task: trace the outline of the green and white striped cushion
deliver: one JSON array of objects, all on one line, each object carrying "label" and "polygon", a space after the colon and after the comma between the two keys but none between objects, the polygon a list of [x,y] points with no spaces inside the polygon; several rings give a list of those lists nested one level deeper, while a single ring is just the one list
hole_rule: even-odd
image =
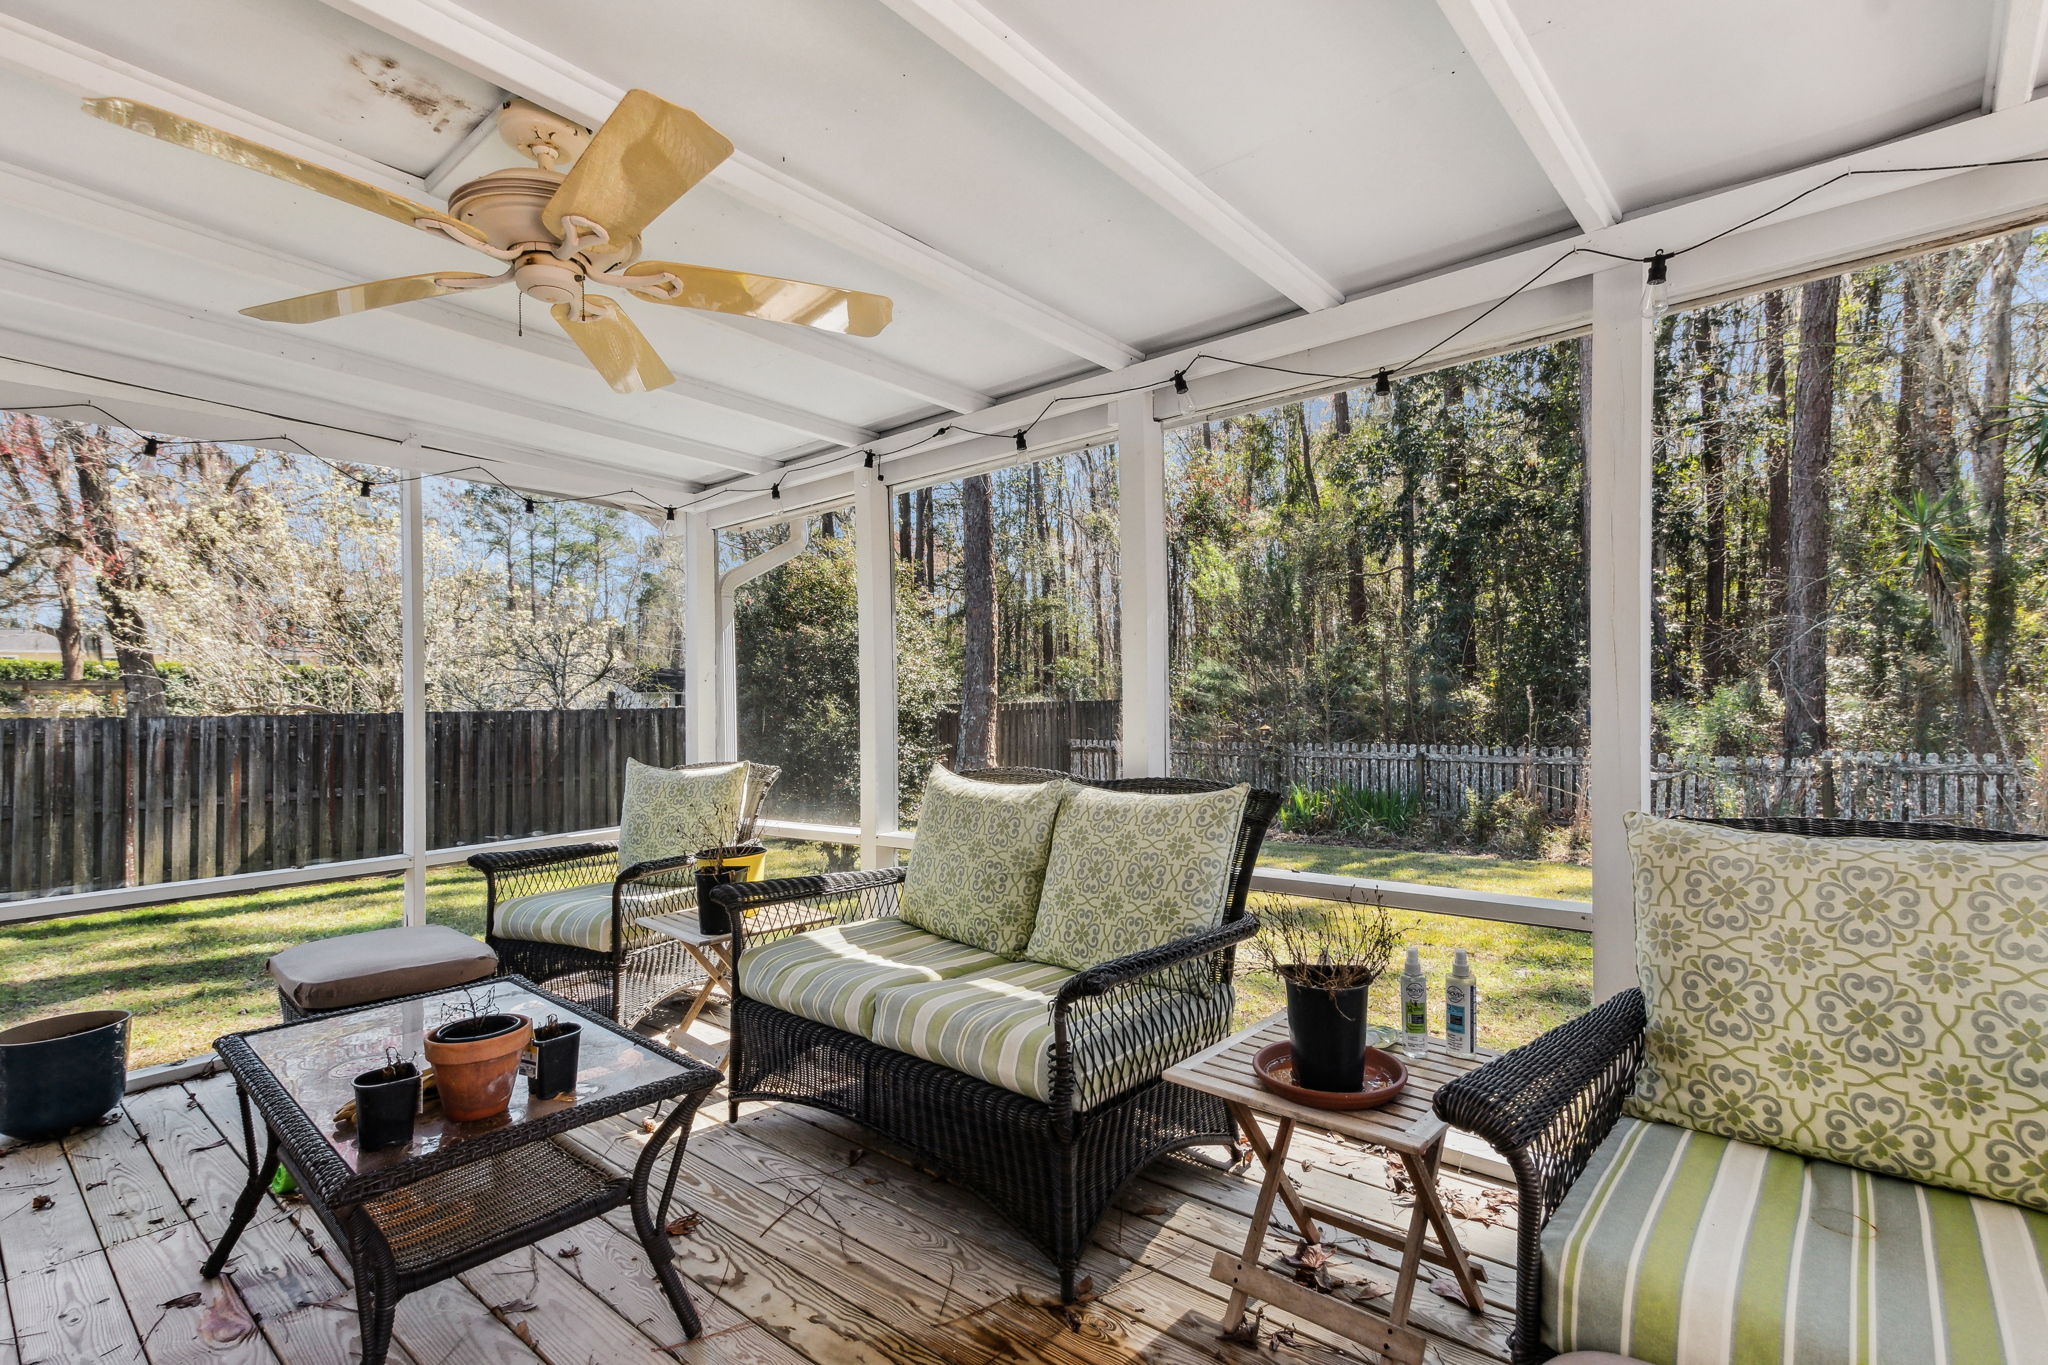
[{"label": "green and white striped cushion", "polygon": [[[1021,960],[938,983],[891,987],[876,996],[869,1036],[874,1042],[948,1067],[1044,1103],[1051,1099],[1052,1001],[1072,972],[1064,967]],[[1187,993],[1144,988],[1120,1004],[1115,1030],[1124,1036],[1091,1039],[1090,1057],[1117,1056],[1128,1063],[1117,1067],[1085,1066],[1077,1068],[1075,1108],[1083,1111],[1165,1068],[1200,1046],[1220,1038],[1231,1016],[1233,999],[1227,987],[1214,992],[1211,1006],[1190,1011]],[[1146,999],[1155,997],[1161,1008],[1155,1012],[1145,1010]]]},{"label": "green and white striped cushion", "polygon": [[866,1036],[877,994],[888,987],[935,982],[1004,963],[1002,958],[907,925],[899,917],[891,916],[813,930],[746,949],[740,961],[741,986],[745,995],[804,1018]]},{"label": "green and white striped cushion", "polygon": [[[498,937],[611,952],[611,908],[613,884],[607,881],[510,899],[496,908],[493,931]],[[622,918],[630,938],[636,917],[684,908],[694,901],[694,891],[684,887],[630,887],[624,894]],[[675,902],[679,893],[686,898],[681,904]]]},{"label": "green and white striped cushion", "polygon": [[1665,1124],[1623,1118],[1598,1151],[1542,1234],[1544,1337],[1556,1350],[1611,1350],[1659,1365],[1728,1365],[2022,1365],[2048,1356],[2048,1214]]}]

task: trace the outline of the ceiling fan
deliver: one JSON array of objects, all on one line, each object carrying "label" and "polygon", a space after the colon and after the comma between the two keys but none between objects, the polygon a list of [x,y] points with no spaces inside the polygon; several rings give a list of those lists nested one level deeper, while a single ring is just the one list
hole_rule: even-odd
[{"label": "ceiling fan", "polygon": [[245,308],[243,314],[267,321],[309,323],[381,307],[509,283],[551,308],[553,318],[616,392],[634,393],[665,387],[675,377],[615,299],[588,291],[591,284],[611,286],[650,302],[767,319],[871,337],[891,321],[891,300],[884,296],[740,271],[640,259],[642,230],[732,153],[732,144],[693,113],[636,88],[595,133],[521,99],[507,102],[495,116],[500,137],[535,165],[491,171],[454,189],[445,213],[317,165],[158,108],[123,98],[87,99],[85,112],[119,126],[220,158],[452,240],[504,263],[502,273],[436,272],[364,283]]}]

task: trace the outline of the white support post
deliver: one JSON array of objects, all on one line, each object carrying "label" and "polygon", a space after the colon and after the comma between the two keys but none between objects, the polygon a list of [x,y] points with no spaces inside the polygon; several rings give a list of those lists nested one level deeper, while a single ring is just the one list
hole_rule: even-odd
[{"label": "white support post", "polygon": [[1151,390],[1121,395],[1114,406],[1118,445],[1119,600],[1122,691],[1121,773],[1125,776],[1164,776],[1170,773],[1170,691],[1168,661],[1168,611],[1164,429],[1154,416]]},{"label": "white support post", "polygon": [[1623,816],[1649,807],[1651,741],[1650,684],[1653,323],[1642,315],[1643,267],[1629,263],[1594,276],[1587,462],[1590,485],[1589,567],[1590,617],[1590,801],[1593,886],[1593,987],[1596,1002],[1636,984],[1632,887]]},{"label": "white support post", "polygon": [[889,488],[870,472],[863,472],[856,489],[854,507],[858,656],[860,843],[861,867],[872,869],[883,865],[877,834],[896,831],[900,822],[898,768],[899,755],[894,564]]},{"label": "white support post", "polygon": [[684,600],[685,746],[687,763],[708,762],[718,757],[723,712],[731,700],[722,696],[719,682],[718,559],[716,534],[705,512],[684,513]]},{"label": "white support post", "polygon": [[404,875],[403,922],[411,927],[425,924],[429,793],[428,722],[426,693],[424,480],[416,477],[400,483],[401,534],[402,851],[407,861]]}]

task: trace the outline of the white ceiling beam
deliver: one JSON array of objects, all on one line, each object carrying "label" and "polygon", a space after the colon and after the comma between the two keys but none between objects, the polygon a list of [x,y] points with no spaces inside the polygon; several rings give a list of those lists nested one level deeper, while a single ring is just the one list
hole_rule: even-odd
[{"label": "white ceiling beam", "polygon": [[[2019,164],[1986,170],[1920,171],[1911,168],[1989,162],[2048,154],[2048,101],[2034,101],[1997,114],[1982,115],[1649,211],[1597,232],[1554,238],[1361,295],[1332,310],[1299,315],[1183,346],[1108,375],[1087,376],[1007,398],[940,436],[937,423],[920,422],[883,435],[885,449],[918,444],[911,466],[926,478],[945,467],[949,447],[986,444],[961,428],[1002,431],[1032,420],[1050,400],[1065,399],[1054,415],[1078,411],[1110,389],[1141,383],[1164,388],[1197,350],[1245,363],[1285,363],[1325,347],[1373,334],[1385,343],[1345,374],[1401,363],[1417,350],[1398,329],[1427,319],[1444,333],[1473,319],[1542,271],[1546,286],[1579,280],[1617,264],[1607,256],[1565,254],[1578,245],[1637,259],[1691,244],[1762,214],[1760,221],[1729,235],[1697,257],[1682,258],[1670,266],[1674,296],[1684,300],[1797,273],[1957,230],[1991,230],[1998,222],[2048,204],[2048,166]],[[1788,226],[1873,200],[1914,206],[1914,216],[1869,212],[1869,230],[1815,241],[1792,233]],[[735,483],[728,493],[703,502],[721,525],[764,512],[760,490]],[[785,495],[809,496],[803,485],[845,476],[845,463],[817,459],[782,478]],[[1710,261],[1724,260],[1768,232],[1773,249],[1702,279]],[[1945,183],[1926,203],[1913,199],[1912,189],[1962,176],[1981,189],[1967,200]],[[1204,367],[1190,378],[1198,405],[1206,391],[1234,370]],[[1840,180],[1781,209],[1791,198],[1849,170],[1902,172]],[[1279,392],[1295,381],[1274,374],[1267,389]],[[1035,447],[1055,429],[1050,423],[1032,434]],[[900,466],[884,456],[883,467],[894,483]],[[1457,345],[1436,356],[1459,354]]]},{"label": "white ceiling beam", "polygon": [[772,472],[777,464],[667,433],[539,401],[502,389],[420,370],[414,366],[351,349],[316,343],[290,331],[235,317],[225,317],[149,300],[119,288],[0,258],[0,296],[25,299],[115,322],[124,327],[165,334],[171,348],[209,342],[307,369],[309,391],[317,392],[335,382],[379,384],[429,406],[466,405],[486,414],[515,417],[562,449],[576,449],[583,437],[592,436],[644,450],[653,462],[680,458],[705,466],[747,474]]},{"label": "white ceiling beam", "polygon": [[1619,202],[1606,181],[1507,0],[1437,0],[1440,8],[1501,106],[1583,231],[1593,232],[1613,225],[1622,218]]},{"label": "white ceiling beam", "polygon": [[1227,257],[1309,312],[1342,303],[1340,291],[977,0],[882,0],[898,16],[1224,253]]},{"label": "white ceiling beam", "polygon": [[817,361],[953,413],[972,412],[994,401],[990,394],[888,357],[870,343],[811,328],[705,311],[690,313],[696,321],[737,331],[754,339]]},{"label": "white ceiling beam", "polygon": [[[31,410],[54,410],[88,403],[119,424],[223,443],[261,443],[281,437],[290,445],[331,459],[424,473],[449,472],[473,460],[522,490],[592,498],[615,490],[626,480],[652,497],[686,499],[701,489],[692,482],[597,459],[565,460],[561,450],[544,451],[470,431],[187,369],[160,359],[117,354],[68,338],[52,338],[0,327],[0,406]],[[89,412],[71,411],[74,420],[93,420]]]},{"label": "white ceiling beam", "polygon": [[2031,100],[2043,52],[2044,36],[2048,36],[2048,0],[2002,0],[2000,17],[1993,27],[1992,47],[1983,106],[1986,112],[2000,112]]},{"label": "white ceiling beam", "polygon": [[[985,315],[1106,368],[1118,368],[1140,358],[1134,347],[802,182],[743,151],[737,151],[714,171],[709,182],[743,201],[933,287]],[[623,89],[568,63],[546,49],[445,0],[321,0],[325,4],[592,128],[604,122],[625,93]]]}]

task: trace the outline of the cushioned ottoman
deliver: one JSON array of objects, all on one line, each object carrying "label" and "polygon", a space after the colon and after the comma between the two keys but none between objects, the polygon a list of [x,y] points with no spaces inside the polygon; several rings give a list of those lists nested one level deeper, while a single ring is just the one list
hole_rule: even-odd
[{"label": "cushioned ottoman", "polygon": [[444,925],[394,928],[332,937],[289,948],[271,957],[266,966],[277,987],[282,1011],[288,1020],[466,984],[493,976],[498,971],[497,953],[481,942]]}]

